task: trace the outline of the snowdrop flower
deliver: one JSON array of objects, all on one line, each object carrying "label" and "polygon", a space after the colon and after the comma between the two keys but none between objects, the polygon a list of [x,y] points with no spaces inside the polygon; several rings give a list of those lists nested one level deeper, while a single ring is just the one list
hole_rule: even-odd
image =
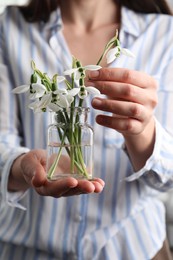
[{"label": "snowdrop flower", "polygon": [[115,59],[121,55],[121,53],[127,56],[134,58],[135,56],[132,52],[125,48],[122,48],[122,47],[118,45],[118,46],[115,47],[109,50],[106,55],[107,64],[112,63]]},{"label": "snowdrop flower", "polygon": [[47,108],[51,102],[52,98],[52,94],[50,93],[46,94],[44,94],[41,99],[38,99],[33,102],[29,105],[29,108],[34,110],[34,112],[40,112]]},{"label": "snowdrop flower", "polygon": [[60,76],[56,74],[55,76],[54,74],[53,81],[54,83],[59,84],[65,81],[67,79],[63,76]]},{"label": "snowdrop flower", "polygon": [[94,87],[90,86],[86,87],[85,86],[81,86],[80,88],[79,95],[78,93],[79,98],[84,99],[89,95],[87,94],[91,94],[98,95],[100,94],[100,91]]},{"label": "snowdrop flower", "polygon": [[85,65],[87,66],[82,66],[75,68],[74,68],[64,71],[64,75],[72,75],[74,72],[74,76],[76,80],[78,80],[82,77],[85,76],[85,72],[86,70],[90,70],[92,71],[101,69],[102,67],[98,65]]},{"label": "snowdrop flower", "polygon": [[74,96],[75,96],[79,93],[80,89],[76,88],[69,90],[63,89],[59,89],[53,92],[54,95],[58,95],[55,98],[55,102],[52,102],[63,108],[67,108],[70,107],[71,104],[74,100]]},{"label": "snowdrop flower", "polygon": [[33,83],[31,88],[30,89],[30,95],[29,97],[31,100],[39,98],[46,94],[47,90],[45,86],[42,84],[37,83]]},{"label": "snowdrop flower", "polygon": [[73,89],[68,91],[65,89],[58,89],[59,90],[45,94],[40,98],[42,99],[38,99],[34,102],[29,105],[29,108],[34,110],[34,112],[39,112],[48,107],[51,110],[56,112],[62,109],[63,108],[69,108],[71,104],[74,100],[74,96],[78,93],[80,89]]},{"label": "snowdrop flower", "polygon": [[22,85],[17,87],[12,90],[12,93],[19,94],[27,92],[30,92],[30,99],[35,99],[41,97],[45,94],[47,90],[45,86],[44,85],[40,83],[41,84],[37,83],[34,83],[30,85]]},{"label": "snowdrop flower", "polygon": [[19,86],[13,89],[12,92],[12,93],[17,94],[25,93],[26,92],[30,90],[30,85],[23,85]]}]

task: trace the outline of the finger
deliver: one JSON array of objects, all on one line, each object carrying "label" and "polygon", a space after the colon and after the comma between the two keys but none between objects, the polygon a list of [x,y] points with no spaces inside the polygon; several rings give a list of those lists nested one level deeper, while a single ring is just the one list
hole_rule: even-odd
[{"label": "finger", "polygon": [[[146,118],[146,109],[141,105],[136,103],[130,102],[120,101],[108,99],[95,98],[92,100],[92,104],[93,108],[98,109],[102,111],[110,112],[115,114],[128,117],[132,117],[142,121]],[[148,113],[148,110],[147,111]]]},{"label": "finger", "polygon": [[93,178],[91,181],[97,182],[101,184],[102,188],[103,187],[105,186],[105,182],[103,180],[99,178]]},{"label": "finger", "polygon": [[46,175],[45,170],[46,164],[46,160],[45,151],[40,150],[38,154],[37,150],[33,150],[35,151],[30,152],[24,156],[22,162],[21,161],[21,166],[24,178],[29,183],[31,183],[31,180],[34,180],[36,185],[40,186],[41,185],[45,182]]},{"label": "finger", "polygon": [[97,71],[89,71],[87,75],[89,80],[92,81],[100,81],[98,80],[105,81],[110,81],[123,82],[131,84],[139,85],[141,88],[145,88],[148,86],[152,86],[157,87],[157,84],[155,80],[150,76],[149,75],[139,71],[131,70],[124,68],[112,68],[114,69],[107,68],[103,68]]},{"label": "finger", "polygon": [[131,118],[120,118],[111,116],[99,115],[96,118],[96,122],[101,125],[107,127],[114,129],[124,134],[132,134],[130,135],[136,134],[140,134],[143,129],[143,125],[139,120]]},{"label": "finger", "polygon": [[78,180],[78,184],[77,187],[76,187],[72,189],[71,190],[68,194],[69,196],[69,194],[72,195],[84,194],[93,193],[95,191],[95,187],[93,183],[87,180]]},{"label": "finger", "polygon": [[78,181],[74,178],[70,177],[68,178],[66,178],[54,181],[50,181],[46,180],[43,186],[35,188],[38,193],[43,196],[52,196],[57,198],[62,196],[71,189],[77,186],[78,185]]},{"label": "finger", "polygon": [[67,179],[50,182],[45,182],[44,186],[38,188],[37,186],[36,190],[40,195],[45,196],[50,196],[58,198],[60,197],[75,196],[73,195],[87,194],[95,192],[95,193],[99,193],[103,190],[104,184],[104,182],[100,179],[96,179],[92,181],[84,180],[80,180],[78,181],[72,178],[65,178]]},{"label": "finger", "polygon": [[94,184],[95,188],[94,193],[98,193],[102,192],[102,191],[104,187],[103,183],[98,182],[100,181],[94,181],[93,179],[92,183]]},{"label": "finger", "polygon": [[154,106],[157,104],[157,92],[152,88],[147,90],[142,88],[141,87],[126,83],[117,82],[107,81],[95,81],[97,82],[93,82],[87,83],[97,88],[101,93],[113,99],[125,100],[134,102],[142,104],[149,103],[151,103],[153,107]]},{"label": "finger", "polygon": [[94,179],[90,181],[79,181],[78,186],[70,190],[65,194],[64,195],[64,196],[68,196],[84,194],[95,193],[99,193],[103,190],[104,184],[104,182],[100,179]]},{"label": "finger", "polygon": [[133,101],[139,100],[140,97],[144,95],[141,94],[141,89],[138,87],[131,84],[123,83],[119,82],[107,81],[95,81],[97,82],[93,82],[87,83],[97,88],[101,93],[102,94],[109,96],[112,98],[121,98]]}]

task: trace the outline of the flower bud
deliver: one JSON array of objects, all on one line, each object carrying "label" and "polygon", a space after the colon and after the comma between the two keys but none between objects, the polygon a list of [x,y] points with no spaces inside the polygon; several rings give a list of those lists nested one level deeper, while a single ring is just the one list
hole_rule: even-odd
[{"label": "flower bud", "polygon": [[37,76],[35,72],[31,75],[30,81],[32,83],[30,84],[37,83]]},{"label": "flower bud", "polygon": [[57,85],[54,81],[52,84],[52,91],[58,90],[57,89]]}]

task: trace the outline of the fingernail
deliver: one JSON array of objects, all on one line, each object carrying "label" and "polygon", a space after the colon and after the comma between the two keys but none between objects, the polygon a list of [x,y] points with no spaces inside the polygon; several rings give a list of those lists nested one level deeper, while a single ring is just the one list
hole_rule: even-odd
[{"label": "fingernail", "polygon": [[98,98],[94,98],[92,101],[92,105],[96,106],[100,106],[102,104],[102,100]]},{"label": "fingernail", "polygon": [[91,78],[97,78],[99,75],[99,71],[97,70],[95,71],[90,71],[88,72],[88,76],[89,80]]},{"label": "fingernail", "polygon": [[85,81],[85,86],[91,86],[95,87],[96,83],[95,85],[95,82],[88,80],[89,81]]}]

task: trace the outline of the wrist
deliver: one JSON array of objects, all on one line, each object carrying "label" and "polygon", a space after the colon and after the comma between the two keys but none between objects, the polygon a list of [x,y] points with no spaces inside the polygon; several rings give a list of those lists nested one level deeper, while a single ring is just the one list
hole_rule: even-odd
[{"label": "wrist", "polygon": [[26,181],[24,177],[22,167],[21,169],[21,164],[22,160],[25,155],[26,154],[23,154],[21,155],[15,159],[13,163],[11,168],[9,177],[8,182],[8,191],[12,192],[19,191],[23,191],[27,190],[30,186]]},{"label": "wrist", "polygon": [[135,171],[137,171],[143,167],[148,159],[151,155],[153,152],[155,141],[155,122],[153,118],[151,120],[144,130],[140,134],[131,136],[124,136],[126,149],[130,158]]}]

